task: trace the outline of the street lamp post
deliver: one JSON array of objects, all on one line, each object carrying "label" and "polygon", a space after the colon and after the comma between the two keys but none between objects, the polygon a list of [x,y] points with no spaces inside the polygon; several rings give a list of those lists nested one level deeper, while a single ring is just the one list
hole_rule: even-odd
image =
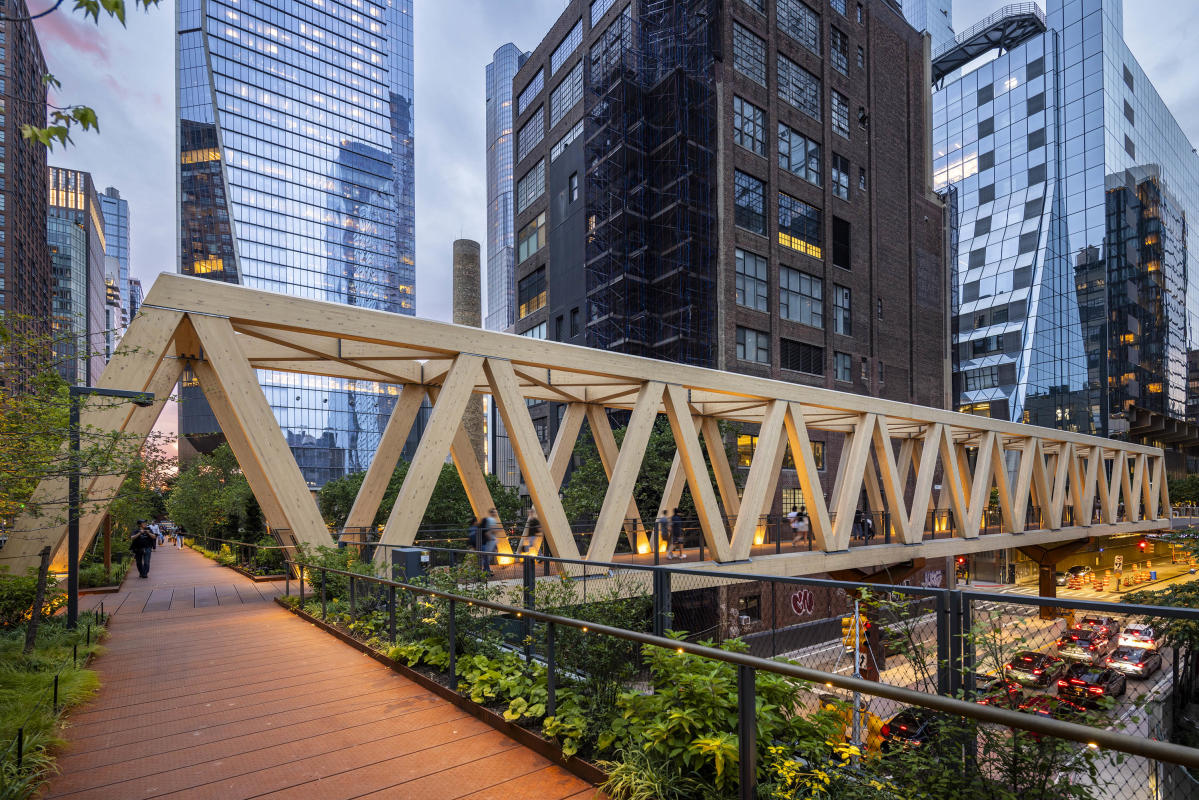
[{"label": "street lamp post", "polygon": [[140,407],[148,407],[154,403],[154,393],[129,391],[79,385],[69,387],[70,404],[69,413],[69,439],[70,461],[68,480],[68,521],[67,628],[76,628],[78,616],[78,596],[80,492],[80,473],[78,459],[80,448],[80,405],[82,396],[93,395],[127,399]]}]

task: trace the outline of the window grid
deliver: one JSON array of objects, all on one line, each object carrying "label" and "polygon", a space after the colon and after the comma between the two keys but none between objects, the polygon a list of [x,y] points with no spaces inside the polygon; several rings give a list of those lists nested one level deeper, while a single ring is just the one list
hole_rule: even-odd
[{"label": "window grid", "polygon": [[733,65],[736,70],[762,86],[766,87],[765,41],[751,31],[738,23],[734,23],[733,30]]},{"label": "window grid", "polygon": [[733,106],[734,116],[734,143],[759,155],[766,155],[766,112],[738,96],[734,96]]},{"label": "window grid", "polygon": [[821,227],[822,215],[821,210],[787,194],[780,192],[778,196],[778,219],[780,244],[818,259],[822,258],[821,237]]},{"label": "window grid", "polygon": [[551,148],[550,159],[552,161],[556,160],[571,143],[583,133],[583,121],[580,120]]},{"label": "window grid", "polygon": [[550,128],[555,125],[582,99],[583,89],[583,63],[581,59],[576,65],[551,93],[550,100]]},{"label": "window grid", "polygon": [[823,282],[821,278],[789,267],[780,267],[780,314],[783,318],[819,329],[823,329]]},{"label": "window grid", "polygon": [[821,83],[820,79],[780,53],[778,57],[778,96],[784,101],[817,120],[821,120]]},{"label": "window grid", "polygon": [[582,42],[582,20],[580,19],[551,55],[551,74],[556,73]]},{"label": "window grid", "polygon": [[738,326],[736,330],[736,349],[737,358],[744,361],[766,364],[770,364],[770,339],[768,334],[752,329]]},{"label": "window grid", "polygon": [[837,381],[846,382],[852,382],[852,360],[850,354],[839,352],[834,352],[834,376]]},{"label": "window grid", "polygon": [[544,211],[523,227],[517,237],[518,245],[517,264],[521,263],[542,248],[546,242],[546,213]]},{"label": "window grid", "polygon": [[[780,338],[780,368],[821,376],[825,374],[824,351],[822,347],[788,339]],[[820,443],[820,451],[817,463],[819,469],[823,469],[823,443],[812,442],[814,446]]]},{"label": "window grid", "polygon": [[816,185],[821,185],[821,145],[782,123],[778,123],[778,161],[781,168]]},{"label": "window grid", "polygon": [[519,180],[517,186],[517,212],[519,213],[525,210],[531,203],[544,194],[545,188],[545,162],[543,158]]},{"label": "window grid", "polygon": [[850,167],[848,159],[838,154],[834,153],[831,160],[831,171],[832,191],[835,196],[845,200],[849,200],[849,179]]},{"label": "window grid", "polygon": [[518,156],[517,161],[523,160],[544,137],[545,130],[544,119],[544,109],[540,105],[532,116],[521,129],[518,134]]},{"label": "window grid", "polygon": [[765,14],[765,9],[764,0],[744,0],[745,3],[752,8],[760,13]]},{"label": "window grid", "polygon": [[834,284],[833,299],[833,325],[834,333],[848,336],[852,335],[851,294],[851,290],[847,287]]},{"label": "window grid", "polygon": [[607,11],[614,4],[615,0],[593,0],[590,6],[590,22],[593,27],[600,20]]},{"label": "window grid", "polygon": [[768,290],[767,278],[768,274],[767,261],[763,256],[737,248],[735,252],[736,282],[736,301],[738,305],[761,311],[769,311]]},{"label": "window grid", "polygon": [[835,132],[848,139],[850,135],[849,132],[849,103],[846,97],[835,90],[831,90],[830,96],[832,119],[832,127]]},{"label": "window grid", "polygon": [[518,319],[524,318],[545,306],[547,293],[546,288],[546,267],[541,267],[518,282]]},{"label": "window grid", "polygon": [[521,93],[518,97],[517,108],[517,113],[520,114],[524,112],[538,96],[544,87],[545,70],[538,70],[537,74]]},{"label": "window grid", "polygon": [[746,173],[736,170],[734,174],[734,184],[735,222],[737,226],[761,235],[766,235],[765,220],[765,186],[764,182]]},{"label": "window grid", "polygon": [[821,34],[820,16],[800,0],[778,0],[776,10],[778,27],[786,34],[817,55],[821,54],[820,42]]},{"label": "window grid", "polygon": [[833,26],[830,30],[830,61],[833,68],[844,75],[848,75],[848,38],[843,32]]}]

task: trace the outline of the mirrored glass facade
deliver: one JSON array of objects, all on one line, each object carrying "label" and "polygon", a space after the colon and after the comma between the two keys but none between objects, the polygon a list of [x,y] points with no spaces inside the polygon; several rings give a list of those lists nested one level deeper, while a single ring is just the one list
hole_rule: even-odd
[{"label": "mirrored glass facade", "polygon": [[[514,322],[514,287],[515,263],[513,214],[513,78],[530,55],[508,42],[496,50],[492,61],[485,70],[486,116],[487,220],[488,224],[485,328],[498,331],[508,331]],[[491,408],[488,415],[488,459],[490,468],[507,486],[519,485],[519,474],[513,452],[499,415]]]},{"label": "mirrored glass facade", "polygon": [[122,199],[118,190],[109,186],[99,197],[103,213],[106,250],[106,256],[117,260],[118,270],[117,274],[120,306],[120,324],[122,328],[128,324],[130,304],[129,286],[130,274],[130,222],[128,201]]},{"label": "mirrored glass facade", "polygon": [[916,30],[929,32],[932,39],[931,47],[934,54],[951,43],[954,38],[952,15],[952,0],[902,0],[901,4],[905,17]]},{"label": "mirrored glass facade", "polygon": [[[415,313],[412,0],[330,2],[291,0],[181,0],[177,10],[179,148],[180,272],[270,291],[400,313]],[[398,391],[393,387],[260,371],[262,385],[310,486],[368,466]],[[185,376],[179,430],[204,450],[219,428],[193,382]]]},{"label": "mirrored glass facade", "polygon": [[955,388],[960,410],[1066,429],[1151,442],[1162,419],[1187,419],[1187,352],[1195,347],[1199,288],[1189,277],[1189,255],[1199,243],[1188,225],[1189,210],[1199,210],[1199,156],[1124,42],[1120,0],[1048,0],[1045,31],[996,56],[994,52],[946,78],[934,94],[934,182],[953,205],[951,262],[955,270],[954,328]]}]

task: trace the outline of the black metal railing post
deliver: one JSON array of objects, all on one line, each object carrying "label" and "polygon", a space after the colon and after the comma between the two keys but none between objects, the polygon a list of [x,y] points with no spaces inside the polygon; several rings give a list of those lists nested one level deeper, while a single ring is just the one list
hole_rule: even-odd
[{"label": "black metal railing post", "polygon": [[300,607],[303,607],[305,600],[304,573],[304,565],[300,563],[298,571],[299,592]]},{"label": "black metal railing post", "polygon": [[350,575],[349,579],[348,596],[350,621],[353,622],[356,620],[356,582],[354,577]]},{"label": "black metal railing post", "polygon": [[669,570],[663,569],[653,571],[652,578],[653,629],[654,635],[663,636],[672,626],[671,575]]},{"label": "black metal railing post", "polygon": [[388,587],[388,599],[389,629],[390,641],[393,645],[396,641],[396,587],[392,585]]},{"label": "black metal railing post", "polygon": [[54,715],[57,715],[59,710],[59,676],[57,673],[53,679],[53,711]]},{"label": "black metal railing post", "polygon": [[957,696],[962,688],[962,655],[961,618],[962,592],[954,589],[949,596],[948,657],[948,695]]},{"label": "black metal railing post", "polygon": [[456,646],[457,642],[456,629],[456,602],[453,600],[448,600],[448,644],[449,656],[448,675],[450,682],[450,688],[456,691]]},{"label": "black metal railing post", "polygon": [[756,677],[754,668],[743,665],[738,665],[738,736],[740,785],[739,790],[739,800],[753,800],[756,796],[756,779],[757,731],[755,688]]},{"label": "black metal railing post", "polygon": [[327,592],[326,588],[327,578],[327,570],[323,569],[321,571],[320,597],[321,601],[321,616],[322,620],[325,620],[327,616]]},{"label": "black metal railing post", "polygon": [[556,646],[555,625],[552,621],[547,623],[546,646],[547,678],[547,693],[546,712],[547,716],[554,716],[556,712]]},{"label": "black metal railing post", "polygon": [[[521,557],[523,584],[523,604],[525,608],[531,611],[536,609],[536,562],[530,557],[526,555]],[[534,624],[531,617],[525,617],[523,624],[524,649],[526,664],[531,664],[533,660],[533,644]]]},{"label": "black metal railing post", "polygon": [[952,628],[951,603],[947,601],[947,594],[937,594],[935,598],[935,611],[937,647],[937,690],[940,695],[952,695],[950,669],[950,640]]}]

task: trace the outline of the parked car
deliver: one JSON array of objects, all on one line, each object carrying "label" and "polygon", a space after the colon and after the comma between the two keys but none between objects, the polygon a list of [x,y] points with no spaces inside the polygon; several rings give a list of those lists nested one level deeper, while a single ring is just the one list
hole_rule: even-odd
[{"label": "parked car", "polygon": [[951,745],[956,738],[953,734],[958,730],[966,730],[970,723],[934,710],[918,707],[910,707],[900,711],[880,729],[881,741],[880,749],[885,754],[898,750],[919,747],[935,743]]},{"label": "parked car", "polygon": [[1116,634],[1120,629],[1120,623],[1110,616],[1096,615],[1083,616],[1077,627],[1088,628],[1101,631],[1110,637]]},{"label": "parked car", "polygon": [[1074,661],[1079,661],[1094,664],[1101,663],[1103,658],[1114,648],[1114,643],[1108,635],[1099,630],[1088,628],[1074,628],[1067,631],[1057,642],[1057,651],[1061,657]]},{"label": "parked car", "polygon": [[1010,662],[1004,665],[1003,677],[1025,686],[1045,687],[1051,684],[1065,668],[1065,662],[1059,657],[1050,654],[1031,651],[1022,651],[1015,654]]},{"label": "parked car", "polygon": [[1133,647],[1158,650],[1158,635],[1152,627],[1142,624],[1129,624],[1121,632],[1118,638],[1118,646],[1123,647]]},{"label": "parked car", "polygon": [[1108,666],[1131,677],[1143,679],[1148,677],[1161,669],[1163,665],[1163,660],[1160,653],[1156,650],[1140,647],[1132,647],[1122,646],[1115,651],[1103,661]]},{"label": "parked car", "polygon": [[[1034,695],[1026,700],[1019,706],[1019,710],[1024,712],[1066,721],[1075,721],[1086,714],[1086,707],[1063,698],[1046,695]],[[1036,740],[1040,741],[1041,735],[1034,732],[1028,732],[1029,736]]]},{"label": "parked car", "polygon": [[1024,701],[1024,687],[1019,682],[993,674],[982,674],[976,673],[974,680],[975,690],[974,699],[977,704],[1014,708]]},{"label": "parked car", "polygon": [[1056,571],[1054,574],[1055,582],[1056,586],[1063,587],[1067,585],[1069,576],[1066,572],[1060,571]]},{"label": "parked car", "polygon": [[1070,567],[1066,570],[1068,577],[1074,577],[1084,579],[1093,572],[1092,567],[1085,565],[1076,565]]},{"label": "parked car", "polygon": [[1092,705],[1103,697],[1121,697],[1126,693],[1127,679],[1124,674],[1108,667],[1088,664],[1073,664],[1057,682],[1057,695],[1085,705]]}]

